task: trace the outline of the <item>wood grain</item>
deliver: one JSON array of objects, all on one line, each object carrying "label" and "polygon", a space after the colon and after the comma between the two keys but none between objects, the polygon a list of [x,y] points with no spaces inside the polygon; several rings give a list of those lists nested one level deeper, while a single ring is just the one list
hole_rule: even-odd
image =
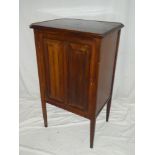
[{"label": "wood grain", "polygon": [[48,96],[52,99],[58,100],[59,101],[64,102],[64,79],[64,53],[62,52],[64,47],[64,45],[62,41],[46,39],[44,39],[45,52],[46,64],[47,69],[46,71],[46,75],[48,78],[47,82]]},{"label": "wood grain", "polygon": [[70,105],[86,111],[88,106],[88,97],[89,79],[90,60],[91,51],[89,46],[84,44],[70,43],[68,47],[68,104],[70,104]]},{"label": "wood grain", "polygon": [[113,75],[113,71],[115,62],[116,48],[117,47],[118,31],[113,32],[115,33],[111,33],[101,40],[100,56],[99,69],[98,89],[97,91],[98,91],[97,99],[96,116],[99,113],[101,108],[105,105],[109,98],[111,98],[111,88]]}]

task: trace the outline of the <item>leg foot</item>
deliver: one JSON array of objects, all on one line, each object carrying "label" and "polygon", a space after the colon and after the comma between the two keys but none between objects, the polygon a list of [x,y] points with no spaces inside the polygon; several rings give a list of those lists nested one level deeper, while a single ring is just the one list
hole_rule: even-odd
[{"label": "leg foot", "polygon": [[46,102],[43,101],[42,104],[42,110],[44,122],[44,126],[47,127],[48,127],[47,118],[47,113],[46,106]]},{"label": "leg foot", "polygon": [[107,104],[106,115],[106,122],[110,121],[109,120],[110,111],[111,107],[111,97]]},{"label": "leg foot", "polygon": [[90,120],[90,148],[93,148],[94,138],[95,130],[96,122],[96,118],[94,118]]}]

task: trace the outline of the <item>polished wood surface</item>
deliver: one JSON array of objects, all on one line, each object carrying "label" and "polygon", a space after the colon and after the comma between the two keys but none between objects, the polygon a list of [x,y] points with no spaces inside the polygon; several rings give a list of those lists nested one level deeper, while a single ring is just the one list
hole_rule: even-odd
[{"label": "polished wood surface", "polygon": [[39,28],[46,29],[44,28],[55,29],[64,30],[81,32],[88,33],[100,36],[102,36],[112,31],[114,31],[123,27],[123,24],[114,22],[100,21],[89,20],[73,19],[69,19],[66,18],[62,19],[58,19],[52,20],[41,22],[31,24],[30,28]]},{"label": "polished wood surface", "polygon": [[56,40],[44,39],[45,59],[46,70],[47,84],[47,94],[46,94],[49,98],[62,102],[64,102],[65,95],[64,92],[65,92],[64,87],[64,81],[65,83],[64,74],[64,53],[62,52],[64,47],[63,46],[63,42]]},{"label": "polished wood surface", "polygon": [[117,43],[119,35],[119,31],[115,31],[114,33],[111,33],[106,36],[106,37],[101,40],[100,58],[99,64],[100,62],[99,69],[99,74],[98,87],[97,106],[96,110],[96,114],[98,114],[106,102],[112,97],[111,94],[111,86],[113,78],[113,72],[115,64],[115,57],[117,53],[116,51],[117,47]]},{"label": "polished wood surface", "polygon": [[91,48],[89,45],[76,43],[69,43],[68,49],[68,103],[69,105],[85,111],[87,111],[88,105],[88,97],[89,79],[90,59],[91,52]]},{"label": "polished wood surface", "polygon": [[30,28],[34,28],[36,51],[38,67],[38,71],[40,86],[40,91],[42,104],[42,108],[45,128],[47,125],[47,118],[46,103],[51,104],[89,119],[90,121],[90,147],[93,148],[95,130],[96,118],[106,103],[107,107],[106,121],[108,121],[110,111],[115,71],[119,41],[120,31],[123,25],[119,23],[105,22],[92,21],[86,20],[64,19],[58,19],[60,20],[55,20],[31,24]]}]

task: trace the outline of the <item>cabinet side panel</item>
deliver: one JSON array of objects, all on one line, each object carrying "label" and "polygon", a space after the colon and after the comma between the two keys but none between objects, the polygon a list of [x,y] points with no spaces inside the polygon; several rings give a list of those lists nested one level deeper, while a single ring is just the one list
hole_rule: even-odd
[{"label": "cabinet side panel", "polygon": [[115,67],[115,63],[117,54],[117,50],[119,39],[119,31],[115,31],[115,32],[109,34],[105,36],[106,37],[102,39],[101,44],[100,54],[99,71],[98,84],[97,105],[96,110],[96,114],[98,114],[103,107],[110,98],[111,96],[112,87],[113,83],[113,79]]}]

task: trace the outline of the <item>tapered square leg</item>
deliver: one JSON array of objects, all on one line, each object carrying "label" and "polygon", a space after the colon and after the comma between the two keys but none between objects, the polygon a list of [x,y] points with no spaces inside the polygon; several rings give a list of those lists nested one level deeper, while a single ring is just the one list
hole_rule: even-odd
[{"label": "tapered square leg", "polygon": [[109,120],[110,111],[111,107],[111,97],[107,104],[106,113],[106,122],[110,121]]},{"label": "tapered square leg", "polygon": [[44,101],[42,101],[42,110],[44,122],[44,126],[47,127],[48,127],[47,118],[47,113],[46,106],[46,102]]},{"label": "tapered square leg", "polygon": [[96,122],[96,118],[94,118],[90,120],[90,148],[93,148],[94,140],[95,130]]}]

